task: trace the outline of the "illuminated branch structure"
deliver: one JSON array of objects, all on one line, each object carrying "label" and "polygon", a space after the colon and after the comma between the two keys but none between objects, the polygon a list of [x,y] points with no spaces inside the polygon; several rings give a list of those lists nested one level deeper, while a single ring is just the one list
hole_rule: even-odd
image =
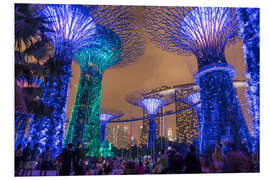
[{"label": "illuminated branch structure", "polygon": [[144,109],[148,114],[148,138],[147,149],[151,148],[151,152],[154,152],[154,146],[156,138],[156,128],[155,117],[160,108],[161,108],[170,104],[174,102],[174,97],[172,93],[167,94],[167,93],[162,94],[158,92],[155,93],[151,92],[150,93],[145,91],[138,91],[127,95],[126,100],[129,103],[140,107]]},{"label": "illuminated branch structure", "polygon": [[103,109],[103,107],[100,111],[100,140],[101,144],[102,144],[100,148],[100,152],[103,157],[108,157],[110,153],[108,149],[107,150],[108,142],[105,141],[106,136],[106,127],[108,122],[114,119],[119,118],[124,115],[122,112],[116,110],[108,109]]},{"label": "illuminated branch structure", "polygon": [[241,26],[240,31],[240,36],[243,42],[243,50],[245,58],[246,64],[246,74],[248,81],[248,88],[246,92],[247,99],[250,107],[250,113],[253,118],[252,124],[253,131],[252,135],[254,136],[256,140],[253,144],[253,152],[258,152],[260,141],[260,25],[259,27],[260,21],[260,8],[238,8],[238,18]]},{"label": "illuminated branch structure", "polygon": [[47,106],[52,107],[53,111],[50,118],[42,116],[32,121],[39,126],[44,126],[41,132],[39,127],[32,133],[38,134],[45,133],[46,138],[42,137],[38,138],[29,137],[29,140],[34,143],[39,143],[44,146],[49,145],[53,155],[57,154],[62,150],[63,144],[65,117],[66,105],[69,82],[71,75],[71,68],[73,56],[77,49],[82,47],[82,46],[95,32],[95,28],[96,26],[93,20],[89,15],[89,9],[76,5],[61,5],[53,4],[51,5],[34,5],[35,10],[37,15],[41,17],[46,17],[46,21],[50,22],[46,24],[46,28],[50,29],[54,32],[45,32],[46,36],[54,42],[54,58],[48,61],[53,65],[50,68],[51,72],[51,76],[47,78],[45,87],[40,101],[44,103]]},{"label": "illuminated branch structure", "polygon": [[236,96],[236,93],[232,83],[232,79],[235,75],[235,71],[233,67],[227,64],[224,53],[226,44],[232,43],[238,32],[237,14],[235,9],[231,8],[197,8],[167,7],[146,7],[144,15],[145,22],[144,24],[147,31],[151,35],[151,40],[164,50],[178,54],[182,54],[186,52],[191,52],[196,56],[198,64],[198,71],[194,77],[194,82],[200,86],[201,104],[201,110],[204,120],[202,131],[203,144],[201,153],[203,154],[210,150],[212,145],[220,142],[220,138],[226,134],[230,134],[234,144],[240,146],[244,146],[250,151],[250,136]]},{"label": "illuminated branch structure", "polygon": [[135,27],[135,23],[133,17],[133,12],[132,7],[123,7],[119,6],[113,7],[110,6],[106,7],[101,6],[93,16],[97,24],[95,33],[92,39],[86,42],[86,47],[78,50],[75,56],[75,58],[80,65],[81,75],[70,120],[69,125],[65,137],[65,145],[71,142],[76,145],[79,142],[88,142],[90,147],[89,156],[98,156],[100,147],[100,123],[99,119],[100,115],[100,102],[102,79],[105,70],[111,67],[122,67],[134,61],[139,56],[143,55],[144,42]]}]

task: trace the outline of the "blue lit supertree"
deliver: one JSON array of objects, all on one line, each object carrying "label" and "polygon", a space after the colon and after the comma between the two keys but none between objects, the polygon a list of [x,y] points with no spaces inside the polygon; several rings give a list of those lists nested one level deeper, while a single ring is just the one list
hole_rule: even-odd
[{"label": "blue lit supertree", "polygon": [[235,70],[231,65],[227,64],[224,53],[226,45],[232,43],[236,39],[238,30],[237,14],[235,8],[216,8],[208,7],[204,8],[166,7],[146,7],[144,15],[145,27],[153,42],[166,51],[173,52],[177,54],[181,54],[191,52],[196,56],[198,65],[198,71],[194,77],[194,81],[200,86],[201,106],[201,111],[204,121],[202,128],[202,149],[201,153],[203,154],[210,150],[213,143],[219,143],[222,136],[226,134],[230,135],[236,145],[246,147],[247,150],[250,150],[250,137],[247,126],[237,99],[235,90],[232,83],[232,79],[235,74]]},{"label": "blue lit supertree", "polygon": [[52,107],[53,110],[50,114],[50,116],[41,116],[33,120],[34,125],[28,137],[28,141],[35,143],[39,143],[42,145],[50,145],[54,155],[60,152],[62,149],[64,131],[65,115],[66,103],[70,77],[71,77],[71,68],[73,56],[77,49],[82,47],[85,41],[88,41],[91,36],[95,33],[95,28],[96,26],[93,19],[89,14],[89,9],[76,5],[59,5],[54,4],[50,5],[33,5],[37,15],[41,17],[45,17],[47,22],[46,28],[53,30],[45,32],[45,36],[52,40],[54,44],[54,55],[45,65],[50,67],[51,75],[46,80],[42,95],[40,101],[46,105]]},{"label": "blue lit supertree", "polygon": [[170,104],[174,102],[174,97],[172,93],[166,93],[167,91],[164,93],[144,91],[136,91],[126,96],[126,101],[131,104],[138,106],[142,108],[147,112],[148,116],[148,136],[147,149],[151,148],[151,152],[153,157],[155,151],[154,148],[156,137],[156,124],[155,119],[156,115],[160,108],[161,108]]},{"label": "blue lit supertree", "polygon": [[106,142],[106,127],[108,122],[113,120],[114,119],[119,118],[124,115],[121,111],[110,109],[101,108],[100,113],[100,140],[101,144],[100,151],[101,155],[105,157],[109,156],[110,153],[112,153],[108,151],[107,147],[109,147],[108,144],[108,142]]},{"label": "blue lit supertree", "polygon": [[[200,94],[199,89],[197,90],[196,90],[185,97],[179,100],[182,102],[186,104],[193,105],[197,104],[197,105],[193,107],[196,112],[197,118],[198,127],[199,137],[200,150],[201,152],[202,138],[202,125],[204,124],[203,121],[203,117],[201,113],[201,112]],[[246,86],[246,82],[244,81],[235,80],[234,82],[233,80],[233,84],[235,88],[239,88],[244,87]],[[221,137],[221,141],[226,142],[224,141],[229,141],[231,140],[226,138],[228,138],[225,133],[225,135]],[[195,83],[194,86],[196,86]],[[230,136],[230,134],[227,135]]]},{"label": "blue lit supertree", "polygon": [[81,74],[79,83],[68,128],[65,137],[65,144],[71,142],[75,144],[79,142],[87,142],[90,148],[88,155],[91,156],[99,156],[100,138],[100,123],[99,119],[100,111],[100,100],[103,74],[108,68],[115,67],[122,67],[136,60],[137,57],[143,55],[144,43],[141,37],[138,30],[135,26],[133,7],[111,6],[100,6],[97,11],[91,11],[90,14],[95,19],[96,27],[96,32],[90,40],[85,43],[87,47],[79,49],[76,53],[75,58],[80,65]]},{"label": "blue lit supertree", "polygon": [[256,140],[253,144],[253,152],[257,152],[259,147],[260,139],[260,55],[259,51],[260,47],[259,48],[260,38],[260,8],[238,8],[238,19],[240,23],[240,37],[242,38],[243,44],[244,56],[246,63],[246,74],[248,81],[248,88],[246,92],[247,99],[250,107],[250,113],[253,118],[251,125],[253,129],[252,133]]}]

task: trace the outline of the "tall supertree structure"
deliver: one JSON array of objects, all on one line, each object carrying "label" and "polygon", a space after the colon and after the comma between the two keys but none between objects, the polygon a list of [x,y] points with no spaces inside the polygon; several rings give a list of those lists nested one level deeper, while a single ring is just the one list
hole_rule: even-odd
[{"label": "tall supertree structure", "polygon": [[108,122],[114,119],[122,117],[124,114],[120,111],[111,109],[101,108],[100,113],[100,140],[101,142],[105,142],[106,132],[106,127]]},{"label": "tall supertree structure", "polygon": [[[177,100],[179,101],[186,104],[191,105],[195,105],[194,107],[193,108],[196,112],[198,128],[199,143],[201,146],[202,139],[201,134],[202,136],[202,128],[201,130],[203,123],[203,117],[201,113],[201,109],[200,96],[199,87],[195,84],[190,84],[190,86],[193,86],[193,91],[188,94],[184,97]],[[244,81],[234,80],[233,82],[234,88],[239,88],[246,87],[246,82]],[[222,142],[229,141],[230,141],[229,137],[228,138],[226,134],[222,136],[221,139]],[[229,134],[227,135],[230,136]],[[195,104],[197,104],[196,106]],[[200,148],[201,150],[201,147]]]},{"label": "tall supertree structure", "polygon": [[32,5],[36,12],[37,16],[44,17],[48,23],[44,27],[51,30],[45,32],[45,36],[52,40],[54,45],[54,55],[45,65],[50,67],[50,71],[51,75],[45,80],[45,86],[40,101],[46,105],[52,107],[53,111],[50,113],[50,117],[44,116],[39,117],[34,120],[33,123],[44,126],[41,131],[39,127],[32,132],[37,135],[45,133],[46,138],[40,137],[39,139],[35,140],[30,137],[28,139],[35,143],[37,142],[43,145],[50,145],[54,155],[59,153],[63,146],[63,141],[65,118],[65,114],[66,104],[69,82],[71,75],[71,68],[73,56],[77,49],[82,47],[85,41],[88,41],[91,36],[95,33],[95,28],[96,26],[93,19],[89,14],[89,9],[77,5],[51,4],[53,5]]},{"label": "tall supertree structure", "polygon": [[[140,145],[146,145],[147,143],[148,129],[148,125],[147,121],[143,121],[142,126],[142,130],[140,137]],[[157,136],[161,137],[162,135],[163,137],[163,120],[163,116],[160,116],[155,118],[156,128]],[[155,94],[156,92],[160,92],[165,91],[171,88],[167,86],[162,86],[160,87],[149,90],[148,91],[146,94]],[[158,110],[157,114],[161,115],[165,112],[164,111],[162,107]],[[142,109],[142,113],[145,118],[148,116],[146,111],[144,110],[146,109]]]},{"label": "tall supertree structure", "polygon": [[110,152],[108,152],[108,148],[110,145],[108,146],[108,142],[105,141],[106,133],[106,127],[108,122],[114,119],[119,118],[124,115],[121,111],[105,108],[101,108],[100,113],[100,141],[101,143],[100,152],[103,157],[106,157],[110,155]]},{"label": "tall supertree structure", "polygon": [[246,74],[248,81],[248,88],[246,92],[247,99],[250,107],[250,113],[253,118],[252,124],[253,131],[252,135],[254,136],[256,140],[253,144],[253,152],[257,152],[258,150],[260,139],[260,50],[259,52],[260,46],[259,47],[260,41],[260,8],[238,8],[238,17],[240,24],[240,37],[242,38],[243,44],[244,56],[246,63]]},{"label": "tall supertree structure", "polygon": [[126,101],[131,104],[141,107],[148,113],[148,136],[147,149],[151,148],[151,152],[154,153],[154,146],[156,138],[156,123],[155,121],[157,112],[163,107],[168,105],[174,102],[174,98],[173,94],[169,93],[167,93],[169,94],[156,92],[157,93],[149,93],[149,91],[137,91],[135,92],[130,94],[126,96]]},{"label": "tall supertree structure", "polygon": [[[102,6],[100,11],[96,11],[97,15],[93,16],[98,24],[96,26],[96,32],[91,40],[86,43],[86,48],[82,48],[77,51],[75,58],[80,65],[81,74],[79,83],[75,98],[75,100],[69,124],[65,137],[65,144],[71,142],[75,144],[79,142],[89,142],[90,150],[88,154],[90,156],[99,156],[100,136],[100,123],[99,119],[100,111],[100,101],[102,82],[102,78],[105,70],[111,67],[123,67],[136,60],[137,57],[143,55],[144,43],[141,37],[138,30],[135,25],[135,20],[133,17],[133,8],[131,7],[112,6],[104,7]],[[110,14],[107,18],[108,13]]]},{"label": "tall supertree structure", "polygon": [[194,77],[194,81],[200,86],[201,106],[201,111],[204,119],[204,123],[202,127],[202,137],[203,141],[201,154],[203,154],[210,150],[211,144],[219,143],[222,136],[229,133],[236,145],[243,145],[250,151],[250,136],[237,99],[235,89],[233,88],[232,79],[235,74],[235,70],[231,65],[227,64],[224,53],[226,44],[231,43],[237,37],[238,29],[237,14],[235,8],[218,8],[208,7],[196,8],[174,7],[149,7],[145,9],[145,28],[150,35],[152,41],[165,50],[179,54],[187,52],[191,52],[196,56],[198,65],[198,71]]}]

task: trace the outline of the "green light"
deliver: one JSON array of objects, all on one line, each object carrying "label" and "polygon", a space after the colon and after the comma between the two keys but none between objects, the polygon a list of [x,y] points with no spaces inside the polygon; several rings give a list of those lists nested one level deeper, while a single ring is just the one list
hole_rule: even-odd
[{"label": "green light", "polygon": [[106,158],[109,157],[113,157],[113,152],[111,150],[111,145],[108,141],[104,141],[106,142],[101,143],[100,149],[100,153],[102,157]]},{"label": "green light", "polygon": [[81,49],[76,52],[75,58],[80,65],[81,75],[80,80],[76,94],[75,101],[65,139],[65,145],[71,142],[75,145],[79,143],[88,144],[89,148],[89,153],[88,151],[87,156],[97,156],[101,155],[100,150],[100,120],[99,122],[100,114],[100,101],[102,82],[102,76],[106,69],[118,62],[120,55],[120,41],[117,35],[116,35],[111,31],[104,28],[98,25],[97,29],[97,33],[92,40],[88,42],[87,48]]}]

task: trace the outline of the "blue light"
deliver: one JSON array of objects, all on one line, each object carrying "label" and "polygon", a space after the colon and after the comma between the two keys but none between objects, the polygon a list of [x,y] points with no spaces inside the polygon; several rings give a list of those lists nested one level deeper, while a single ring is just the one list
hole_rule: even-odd
[{"label": "blue light", "polygon": [[30,130],[27,139],[24,141],[30,141],[44,146],[49,144],[53,156],[55,156],[61,152],[63,147],[64,130],[66,119],[66,105],[69,83],[71,75],[71,68],[73,56],[78,48],[82,48],[95,32],[96,27],[94,21],[89,14],[89,9],[76,5],[66,5],[62,4],[60,5],[54,4],[52,5],[41,5],[41,8],[37,10],[38,16],[46,18],[48,23],[46,28],[55,31],[53,32],[45,32],[45,35],[49,37],[54,43],[54,56],[51,60],[52,65],[51,70],[51,76],[46,79],[40,100],[47,107],[51,108],[53,110],[45,116],[45,112],[40,116],[35,116],[30,126]]},{"label": "blue light", "polygon": [[42,17],[46,17],[46,20],[51,22],[47,24],[47,28],[52,30],[55,32],[47,32],[46,35],[51,38],[54,42],[57,47],[58,43],[62,44],[62,42],[66,42],[71,45],[74,52],[79,48],[81,48],[81,44],[89,39],[95,32],[96,24],[95,26],[94,19],[89,15],[89,11],[88,9],[78,5],[54,4],[50,5],[46,5],[38,14]]},{"label": "blue light", "polygon": [[224,52],[225,46],[233,42],[238,32],[238,25],[235,8],[207,7],[194,8],[190,7],[146,7],[144,14],[144,25],[148,34],[150,34],[150,39],[159,47],[166,51],[181,55],[186,54],[190,55],[192,53],[196,56],[199,68],[211,63],[226,63]]},{"label": "blue light", "polygon": [[201,103],[201,112],[203,116],[201,127],[201,153],[204,154],[205,153],[215,146],[215,144],[223,141],[223,139],[228,139],[235,145],[244,147],[246,150],[250,150],[250,137],[248,129],[236,96],[236,91],[232,84],[231,76],[225,71],[213,71],[201,77],[199,83],[200,87]]},{"label": "blue light", "polygon": [[106,126],[108,122],[115,118],[113,115],[109,114],[107,114],[101,113],[100,116],[100,138],[101,142],[105,143],[106,131]]},{"label": "blue light", "polygon": [[114,116],[110,114],[106,114],[102,113],[100,115],[100,120],[102,123],[106,123],[114,118]]},{"label": "blue light", "polygon": [[199,103],[198,105],[197,105],[193,108],[197,109],[195,108],[199,108],[201,107],[201,103],[198,102],[200,102],[200,93],[198,92],[194,92],[196,93],[193,93],[189,95],[185,98],[184,98],[183,102],[187,104],[192,105]]},{"label": "blue light", "polygon": [[252,128],[252,134],[255,138],[255,141],[253,143],[253,153],[259,152],[260,136],[260,8],[238,8],[238,17],[240,24],[240,29],[239,34],[242,39],[243,43],[243,47],[244,57],[246,64],[246,76],[248,80],[248,87],[246,93],[246,97],[250,107],[249,111],[253,119],[251,124]]},{"label": "blue light", "polygon": [[151,98],[145,98],[147,99],[143,99],[141,102],[143,106],[143,107],[147,112],[150,115],[155,115],[162,106],[163,104],[161,99]]},{"label": "blue light", "polygon": [[160,98],[146,98],[141,101],[142,106],[147,112],[149,116],[148,125],[148,139],[147,148],[149,148],[155,143],[156,135],[156,127],[155,116],[158,111],[164,104],[163,100]]}]

